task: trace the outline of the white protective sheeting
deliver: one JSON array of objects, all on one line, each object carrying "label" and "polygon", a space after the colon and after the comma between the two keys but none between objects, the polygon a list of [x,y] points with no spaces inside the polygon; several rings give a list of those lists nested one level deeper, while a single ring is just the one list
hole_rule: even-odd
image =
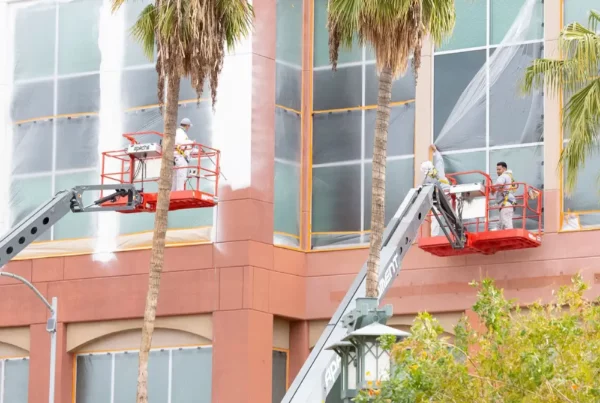
[{"label": "white protective sheeting", "polygon": [[[543,187],[543,95],[540,90],[527,95],[520,93],[526,67],[535,59],[543,56],[543,5],[540,0],[484,1],[457,0],[457,26],[447,48],[436,49],[433,58],[434,72],[433,110],[434,142],[443,155],[447,174],[475,170],[486,172],[496,180],[496,162],[506,161],[515,174],[515,179],[539,188]],[[358,111],[349,107],[376,103],[377,76],[367,67],[360,67],[360,47],[342,53],[337,73],[325,66],[326,52],[314,72],[314,92],[312,198],[312,249],[352,247],[369,242],[371,178],[370,162],[376,110]],[[414,186],[414,135],[430,137],[428,132],[415,133],[415,104],[407,100],[414,97],[414,73],[409,69],[406,75],[395,82],[392,91],[392,102],[407,102],[392,107],[388,137],[388,162],[386,176],[386,223],[410,189]],[[324,26],[325,11],[315,8],[315,37]],[[461,176],[462,181],[484,180],[482,176]],[[527,228],[537,228],[539,220],[527,220]],[[428,71],[419,74],[420,80],[428,80]],[[370,51],[366,49],[361,60],[368,60]],[[422,182],[422,175],[417,175],[417,184]],[[523,225],[515,218],[515,226]],[[360,89],[361,77],[366,80]]]},{"label": "white protective sheeting", "polygon": [[[82,238],[71,240],[43,242],[34,243],[24,250],[15,260],[19,260],[35,258],[40,258],[52,256],[64,256],[80,254],[94,254],[94,257],[99,260],[111,260],[105,256],[113,251],[98,251],[97,246],[97,242],[95,238]],[[182,245],[199,243],[211,241],[212,226],[203,228],[198,228],[175,230],[169,230],[166,237],[167,245]],[[150,248],[152,243],[152,231],[147,231],[141,233],[126,235],[120,235],[114,239],[114,251],[125,251]]]},{"label": "white protective sheeting", "polygon": [[[489,59],[479,70],[462,93],[453,108],[435,141],[436,146],[441,150],[462,149],[471,147],[463,145],[476,143],[485,144],[489,131],[469,130],[469,126],[474,119],[486,116],[486,98],[493,98],[493,93],[496,89],[500,91],[502,87],[509,87],[515,91],[515,96],[513,100],[501,100],[506,108],[510,102],[522,103],[526,102],[531,104],[529,108],[524,108],[521,104],[519,110],[529,111],[520,133],[516,133],[507,131],[503,136],[510,137],[511,143],[518,144],[542,141],[542,136],[533,137],[533,133],[539,133],[539,129],[534,126],[537,121],[536,117],[543,113],[540,92],[534,92],[533,96],[524,98],[519,97],[519,85],[522,81],[524,72],[524,66],[519,65],[519,57],[524,50],[520,45],[524,43],[529,36],[531,31],[538,28],[532,23],[534,12],[540,0],[526,0],[520,10],[516,19],[497,48],[491,49]],[[521,77],[517,76],[513,72],[519,72]]]},{"label": "white protective sheeting", "polygon": [[[2,234],[59,191],[82,185],[101,184],[102,152],[123,148],[127,144],[122,133],[146,130],[163,131],[163,120],[157,106],[157,75],[153,62],[148,60],[130,34],[130,30],[140,12],[150,1],[127,2],[119,12],[111,13],[111,0],[44,0],[35,2],[18,2],[0,5],[0,21],[7,21],[6,27],[1,23],[8,59],[0,62],[0,115],[0,136],[5,152],[1,160],[4,167],[1,179],[0,226]],[[188,134],[191,139],[207,146],[222,148],[221,170],[225,176],[220,179],[223,188],[242,189],[250,184],[250,133],[252,68],[249,38],[225,59],[216,110],[213,114],[208,83],[198,106],[188,78],[181,81],[179,120],[186,116],[194,125]],[[69,214],[19,255],[18,259],[37,257],[91,253],[98,259],[110,259],[113,251],[150,247],[155,214],[124,214],[105,212],[99,213]],[[176,210],[169,213],[168,245],[211,242],[216,208]],[[145,192],[157,191],[156,183],[145,183]],[[105,166],[105,172],[121,170],[120,164]]]},{"label": "white protective sheeting", "polygon": [[276,5],[275,102],[275,151],[274,174],[274,231],[273,244],[295,248],[300,247],[301,219],[302,153],[302,99],[303,83],[302,64],[303,0],[277,0]]}]

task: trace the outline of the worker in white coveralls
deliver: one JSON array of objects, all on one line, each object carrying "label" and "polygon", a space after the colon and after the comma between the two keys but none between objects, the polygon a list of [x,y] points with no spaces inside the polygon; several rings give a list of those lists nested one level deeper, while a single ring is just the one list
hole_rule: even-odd
[{"label": "worker in white coveralls", "polygon": [[191,146],[186,147],[184,146],[194,143],[188,137],[187,133],[192,126],[191,120],[187,118],[183,118],[180,123],[180,127],[176,131],[174,155],[174,163],[175,167],[173,175],[172,191],[184,190],[184,187],[188,172],[188,169],[182,168],[188,166],[190,155],[192,150]]},{"label": "worker in white coveralls", "polygon": [[506,162],[498,162],[496,166],[498,178],[494,186],[491,191],[492,195],[496,194],[496,202],[500,207],[500,217],[498,229],[500,230],[513,228],[513,221],[514,205],[516,204],[516,200],[514,193],[516,186],[515,187],[512,171],[508,169]]},{"label": "worker in white coveralls", "polygon": [[[425,175],[425,179],[424,183],[428,184],[437,183],[439,184],[448,202],[450,203],[450,199],[449,195],[450,189],[450,181],[446,178],[443,159],[440,152],[434,144],[429,147],[433,152],[433,162],[429,161],[426,161],[421,164],[421,172]],[[431,232],[431,236],[438,236],[440,233],[440,226],[436,218],[432,216]],[[439,215],[439,210],[434,207],[435,212]]]}]

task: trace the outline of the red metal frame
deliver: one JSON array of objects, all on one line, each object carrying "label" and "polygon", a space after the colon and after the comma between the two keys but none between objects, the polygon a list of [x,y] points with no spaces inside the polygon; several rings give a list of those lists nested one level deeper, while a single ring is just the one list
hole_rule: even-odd
[{"label": "red metal frame", "polygon": [[[516,187],[515,196],[517,203],[514,208],[513,222],[521,220],[521,225],[517,226],[513,225],[513,229],[505,230],[491,230],[490,223],[499,223],[499,218],[490,217],[490,212],[499,211],[501,207],[491,204],[492,190],[499,189],[504,185],[495,185],[489,175],[483,171],[473,170],[446,175],[453,185],[458,184],[457,177],[468,175],[481,175],[483,180],[475,181],[484,184],[486,208],[484,217],[475,219],[464,224],[466,228],[467,241],[464,249],[458,250],[453,250],[445,236],[437,236],[433,237],[425,233],[422,225],[419,243],[419,248],[438,256],[451,256],[478,253],[485,254],[493,254],[499,251],[537,247],[541,245],[543,192],[538,189],[523,182],[515,182]],[[537,229],[527,229],[527,220],[537,220]],[[533,206],[529,194],[537,194],[537,205]],[[429,223],[434,218],[431,212],[426,219]],[[452,202],[452,207],[456,209],[456,201],[453,197]],[[517,214],[520,208],[521,214]]]},{"label": "red metal frame", "polygon": [[[211,207],[217,205],[220,173],[220,151],[195,142],[180,147],[191,151],[191,161],[195,159],[196,163],[181,167],[173,167],[173,170],[182,169],[197,169],[197,175],[193,178],[192,189],[188,188],[189,175],[184,185],[184,190],[178,191],[171,191],[170,205],[169,209],[174,210],[194,208]],[[144,183],[157,182],[159,178],[141,179],[136,179],[134,170],[137,165],[136,158],[127,154],[127,148],[118,150],[102,152],[102,164],[101,183],[118,183],[141,184],[140,191],[143,201],[137,209],[132,211],[124,211],[124,213],[147,212],[156,212],[157,192],[144,192]],[[123,135],[131,144],[141,144],[138,140],[140,136],[158,136],[161,140],[164,134],[154,131],[124,133]],[[109,160],[116,161],[120,166],[120,171],[112,172],[105,172]],[[107,202],[106,205],[117,205],[126,203],[123,198],[113,202]],[[157,156],[145,158],[145,160],[161,160],[162,154]],[[201,165],[208,161],[215,167],[211,169]]]}]

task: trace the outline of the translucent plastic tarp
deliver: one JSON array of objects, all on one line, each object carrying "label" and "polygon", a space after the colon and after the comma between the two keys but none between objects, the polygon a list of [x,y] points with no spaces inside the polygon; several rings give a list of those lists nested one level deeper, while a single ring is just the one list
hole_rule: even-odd
[{"label": "translucent plastic tarp", "polygon": [[29,364],[30,362],[28,358],[23,358],[21,359],[12,359],[0,360],[0,378],[3,381],[2,396],[0,396],[0,400],[4,402],[19,403],[28,403],[29,373]]},{"label": "translucent plastic tarp", "polygon": [[[600,228],[600,153],[599,148],[587,158],[584,166],[580,169],[575,187],[572,193],[568,193],[564,190],[563,208],[564,212],[563,217],[562,230],[569,231],[596,228]],[[564,174],[566,178],[566,169]]]},{"label": "translucent plastic tarp", "polygon": [[[375,110],[316,113],[313,118],[312,231],[311,242],[313,249],[352,246],[369,242],[371,210],[371,171],[375,115]],[[394,214],[408,190],[414,186],[414,159],[413,155],[414,133],[414,102],[392,107],[390,120],[386,180],[386,222]]]},{"label": "translucent plastic tarp", "polygon": [[[471,170],[487,172],[496,180],[495,165],[504,160],[514,172],[516,179],[541,189],[543,185],[543,93],[535,90],[531,95],[523,95],[520,88],[525,68],[535,59],[543,56],[543,4],[538,0],[499,2],[457,0],[458,21],[454,36],[439,50],[434,59],[434,142],[443,154],[447,173]],[[376,90],[377,75],[359,62],[369,58],[369,50],[364,54],[359,49],[343,50],[338,71],[332,72],[327,62],[323,43],[327,44],[324,26],[326,12],[316,2],[315,7],[315,48],[313,142],[312,244],[314,248],[355,245],[368,241],[370,213],[370,163],[375,110],[356,111],[349,108],[377,101],[368,94]],[[393,211],[413,184],[414,162],[412,158],[414,139],[414,104],[411,109],[397,110],[393,107],[388,144],[388,159],[394,160],[394,156],[410,156],[404,167],[389,167],[388,182],[393,178],[394,184],[388,184],[397,194],[388,197],[386,204]],[[393,85],[392,102],[401,102],[414,98],[414,73],[410,71]],[[475,181],[475,175],[460,177],[462,182]],[[527,220],[527,228],[537,228],[539,222]],[[490,24],[491,36],[486,43],[486,24]],[[479,21],[483,29],[478,36],[475,21]],[[363,74],[367,81],[361,85]],[[522,225],[517,219],[514,225]]]},{"label": "translucent plastic tarp", "polygon": [[543,48],[540,42],[523,44],[527,39],[532,29],[537,29],[536,24],[532,24],[532,19],[539,0],[526,0],[511,27],[498,47],[489,49],[489,59],[486,55],[487,50],[444,54],[435,57],[434,95],[435,120],[434,124],[435,143],[442,152],[446,151],[498,146],[514,145],[543,141],[543,94],[538,90],[531,95],[521,96],[519,87],[522,82],[525,68],[535,59],[543,56]]},{"label": "translucent plastic tarp", "polygon": [[[102,152],[123,149],[128,143],[121,135],[126,132],[163,130],[163,119],[157,106],[156,73],[153,62],[148,60],[130,34],[130,29],[140,12],[150,1],[127,2],[121,11],[112,14],[109,2],[101,0],[61,1],[10,3],[8,35],[9,60],[4,61],[10,74],[11,91],[7,98],[10,122],[2,136],[5,152],[3,163],[7,166],[6,191],[2,213],[9,216],[2,228],[4,232],[58,192],[75,186],[101,184]],[[194,123],[188,134],[193,141],[221,149],[221,182],[224,186],[243,187],[248,186],[251,81],[250,56],[238,55],[225,60],[216,112],[212,112],[210,102],[198,102],[188,79],[182,79],[178,120],[187,117]],[[20,254],[19,258],[41,257],[65,254],[115,251],[149,247],[155,214],[124,214],[104,212],[93,214],[70,214]],[[212,239],[215,208],[170,211],[167,245],[207,242]],[[144,191],[150,191],[155,184],[146,184]],[[208,84],[202,98],[209,97]],[[223,138],[215,133],[228,133]]]},{"label": "translucent plastic tarp", "polygon": [[276,11],[276,39],[275,120],[274,213],[274,244],[296,247],[300,247],[300,220],[302,136],[302,50],[303,0],[277,0]]},{"label": "translucent plastic tarp", "polygon": [[[532,61],[543,56],[543,43],[535,40],[541,39],[542,4],[538,0],[514,1],[508,6],[501,8],[492,1],[492,33],[488,49],[461,49],[467,42],[467,36],[461,36],[467,31],[476,30],[476,25],[466,26],[467,22],[479,21],[475,16],[480,14],[485,32],[485,2],[467,2],[459,0],[457,4],[458,23],[453,38],[441,49],[446,52],[434,56],[434,143],[444,155],[446,174],[476,170],[488,173],[494,182],[497,178],[496,169],[497,162],[505,162],[512,171],[516,182],[523,182],[538,189],[543,189],[543,95],[540,90],[528,95],[523,94],[521,89],[525,70]],[[538,199],[527,204],[532,211],[524,212],[522,208],[515,208],[513,224],[515,228],[522,227],[524,218],[528,229],[537,230],[541,221],[537,218]],[[476,173],[457,177],[459,183],[481,182],[484,178]],[[483,231],[485,226],[475,220],[467,220],[466,225],[469,231]],[[498,211],[492,210],[489,217],[491,230],[497,226]],[[486,45],[485,35],[470,38],[479,42],[467,43],[474,47]],[[522,196],[524,189],[522,185],[516,192],[516,196]]]},{"label": "translucent plastic tarp", "polygon": [[280,403],[285,395],[287,388],[287,381],[288,353],[274,350],[272,354],[272,368],[273,366],[272,375],[272,403]]},{"label": "translucent plastic tarp", "polygon": [[[202,403],[207,403],[211,401],[212,369],[212,348],[182,348],[184,349],[151,351],[148,370],[149,402],[163,402],[184,403],[192,401]],[[119,403],[125,403],[135,399],[138,361],[138,352],[124,352],[105,354],[88,354],[78,355],[76,359],[76,402],[81,403],[93,403],[103,401]]]}]

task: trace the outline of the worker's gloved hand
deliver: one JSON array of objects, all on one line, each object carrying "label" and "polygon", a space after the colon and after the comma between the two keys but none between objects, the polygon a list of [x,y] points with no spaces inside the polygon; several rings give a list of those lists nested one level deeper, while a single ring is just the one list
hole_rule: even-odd
[{"label": "worker's gloved hand", "polygon": [[422,163],[420,167],[421,172],[426,175],[434,169],[433,163],[430,161],[426,161]]}]

